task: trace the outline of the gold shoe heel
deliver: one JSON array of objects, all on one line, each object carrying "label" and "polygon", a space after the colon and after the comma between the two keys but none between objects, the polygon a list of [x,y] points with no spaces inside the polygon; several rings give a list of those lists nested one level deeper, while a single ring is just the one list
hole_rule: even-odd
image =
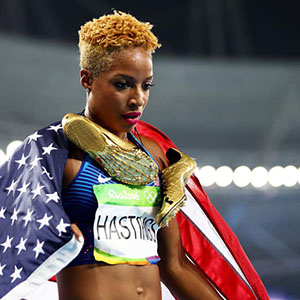
[{"label": "gold shoe heel", "polygon": [[166,154],[171,163],[174,162],[174,163],[166,168],[162,172],[162,186],[163,190],[162,195],[162,206],[156,217],[156,222],[160,227],[168,226],[168,222],[173,218],[182,207],[186,200],[186,196],[184,190],[185,185],[192,174],[197,165],[194,159],[187,155],[173,148],[169,148]]}]

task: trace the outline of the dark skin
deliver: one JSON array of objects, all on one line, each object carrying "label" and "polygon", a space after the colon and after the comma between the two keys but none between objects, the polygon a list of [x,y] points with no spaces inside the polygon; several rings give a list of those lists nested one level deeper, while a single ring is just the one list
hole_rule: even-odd
[{"label": "dark skin", "polygon": [[[83,300],[146,299],[157,300],[161,299],[161,292],[160,281],[161,279],[177,298],[186,300],[195,299],[215,300],[221,299],[202,273],[186,258],[182,247],[180,234],[176,219],[170,222],[168,227],[161,228],[158,233],[158,250],[161,260],[158,265],[142,266],[135,266],[123,264],[115,265],[108,265],[104,263],[75,266],[63,269],[57,276],[60,300]],[[90,73],[85,70],[81,70],[81,83],[84,88],[88,89],[85,113],[88,118],[109,130],[123,139],[127,139],[127,133],[135,128],[132,120],[128,122],[125,115],[129,112],[142,112],[146,105],[149,97],[149,88],[153,78],[151,53],[140,48],[133,48],[121,51],[118,59],[112,69],[100,75],[97,79],[93,79]],[[68,186],[80,169],[83,155],[81,151],[75,147],[71,147],[64,174],[64,187]],[[145,137],[141,137],[144,145],[154,158],[161,169],[165,168],[167,164],[164,154],[155,141]],[[72,223],[72,228],[77,239],[82,235],[78,227]]]}]

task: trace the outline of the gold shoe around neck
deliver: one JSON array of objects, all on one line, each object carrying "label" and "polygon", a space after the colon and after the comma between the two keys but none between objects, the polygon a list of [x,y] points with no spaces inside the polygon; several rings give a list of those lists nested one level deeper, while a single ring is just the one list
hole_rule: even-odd
[{"label": "gold shoe around neck", "polygon": [[104,168],[107,173],[112,177],[124,183],[132,185],[145,185],[157,179],[158,171],[158,167],[154,161],[143,151],[132,144],[122,139],[83,116],[69,113],[64,116],[62,120],[63,129],[68,139],[81,149],[85,151]]},{"label": "gold shoe around neck", "polygon": [[162,206],[160,210],[156,216],[156,223],[161,227],[168,226],[168,222],[173,218],[182,207],[186,201],[186,197],[184,189],[187,182],[197,165],[194,159],[187,155],[173,148],[169,148],[166,154],[170,162],[173,163],[162,171]]}]

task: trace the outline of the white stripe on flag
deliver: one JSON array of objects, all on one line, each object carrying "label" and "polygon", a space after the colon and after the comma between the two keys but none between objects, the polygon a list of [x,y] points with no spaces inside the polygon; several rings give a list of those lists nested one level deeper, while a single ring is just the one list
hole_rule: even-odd
[{"label": "white stripe on flag", "polygon": [[231,253],[209,219],[190,193],[186,188],[185,193],[187,197],[187,200],[182,210],[189,218],[199,229],[216,249],[220,252],[240,276],[247,284],[250,288],[250,286],[242,271],[236,262]]}]

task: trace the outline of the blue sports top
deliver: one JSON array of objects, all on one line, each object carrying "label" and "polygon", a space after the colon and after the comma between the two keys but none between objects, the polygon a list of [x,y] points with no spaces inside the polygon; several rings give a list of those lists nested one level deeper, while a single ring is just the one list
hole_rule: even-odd
[{"label": "blue sports top", "polygon": [[[119,184],[120,182],[110,177],[103,168],[86,153],[85,154],[80,169],[77,174],[68,187],[62,194],[62,202],[65,210],[70,219],[71,223],[75,223],[81,231],[84,237],[84,244],[80,253],[68,266],[81,265],[85,264],[100,263],[95,258],[93,253],[94,247],[94,240],[93,227],[95,215],[98,205],[96,197],[93,190],[93,186],[105,183],[114,184]],[[129,138],[140,148],[146,152],[150,156],[150,154],[138,141],[132,134],[129,134]],[[149,264],[154,264],[156,263],[161,259],[157,256],[148,259]],[[150,186],[160,186],[159,180],[148,184]]]}]

